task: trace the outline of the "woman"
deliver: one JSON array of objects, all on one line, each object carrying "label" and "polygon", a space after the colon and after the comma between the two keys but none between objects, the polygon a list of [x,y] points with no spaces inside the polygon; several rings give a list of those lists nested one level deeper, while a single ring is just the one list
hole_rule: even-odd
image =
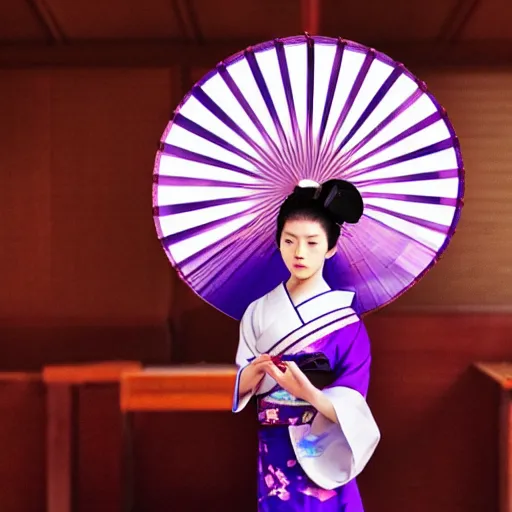
[{"label": "woman", "polygon": [[355,478],[361,472],[372,455],[380,438],[380,434],[365,399],[369,383],[370,345],[364,325],[352,308],[354,292],[331,290],[323,278],[324,262],[335,254],[342,222],[356,223],[363,213],[363,202],[356,188],[348,182],[332,180],[320,187],[297,187],[281,206],[277,222],[277,241],[283,260],[290,273],[290,279],[249,306],[242,319],[236,361],[239,369],[234,396],[233,412],[241,411],[253,395],[257,395],[259,428],[259,472],[258,495],[260,512],[296,512],[300,511],[337,512],[362,512],[363,508]]}]

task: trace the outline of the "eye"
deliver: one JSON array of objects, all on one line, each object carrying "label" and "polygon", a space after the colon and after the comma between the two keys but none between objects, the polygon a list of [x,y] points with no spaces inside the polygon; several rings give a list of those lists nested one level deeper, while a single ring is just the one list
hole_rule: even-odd
[{"label": "eye", "polygon": [[285,239],[285,243],[289,245],[293,243],[292,240],[288,239]]},{"label": "eye", "polygon": [[317,244],[317,242],[309,242],[307,243],[311,246],[316,246]]}]

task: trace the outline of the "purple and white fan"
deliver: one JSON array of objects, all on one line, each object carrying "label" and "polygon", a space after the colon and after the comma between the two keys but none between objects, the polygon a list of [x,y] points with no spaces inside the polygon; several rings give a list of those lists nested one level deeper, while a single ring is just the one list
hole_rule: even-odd
[{"label": "purple and white fan", "polygon": [[362,195],[365,206],[363,218],[355,225],[343,225],[337,255],[326,263],[325,277],[331,287],[356,291],[356,309],[361,315],[389,303],[418,281],[446,249],[459,219],[464,188],[462,159],[457,137],[445,113],[421,81],[386,55],[347,40],[305,36],[270,41],[250,48],[223,61],[197,83],[180,104],[163,135],[154,168],[153,208],[157,231],[167,255],[185,282],[203,299],[225,313],[239,320],[248,305],[289,277],[275,243],[275,223],[280,204],[299,182],[307,180],[322,183],[335,177],[353,182]]}]

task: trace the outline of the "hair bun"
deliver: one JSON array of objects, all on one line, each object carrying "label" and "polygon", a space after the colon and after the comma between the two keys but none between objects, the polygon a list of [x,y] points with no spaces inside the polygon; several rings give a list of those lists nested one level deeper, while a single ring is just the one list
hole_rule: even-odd
[{"label": "hair bun", "polygon": [[311,201],[314,199],[316,194],[319,189],[320,185],[316,187],[309,185],[309,184],[305,186],[301,184],[294,188],[292,195],[288,197],[292,197],[296,200],[301,201]]},{"label": "hair bun", "polygon": [[330,213],[336,223],[341,224],[345,222],[353,224],[357,223],[360,219],[363,213],[364,206],[361,194],[353,184],[347,181],[334,179],[322,184],[318,199],[321,203]]}]

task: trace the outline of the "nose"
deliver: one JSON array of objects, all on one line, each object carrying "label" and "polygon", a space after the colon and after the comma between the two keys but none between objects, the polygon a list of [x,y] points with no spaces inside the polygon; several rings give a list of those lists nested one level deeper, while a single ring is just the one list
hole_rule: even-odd
[{"label": "nose", "polygon": [[298,243],[295,250],[295,258],[298,259],[302,260],[304,257],[304,248],[302,243]]}]

